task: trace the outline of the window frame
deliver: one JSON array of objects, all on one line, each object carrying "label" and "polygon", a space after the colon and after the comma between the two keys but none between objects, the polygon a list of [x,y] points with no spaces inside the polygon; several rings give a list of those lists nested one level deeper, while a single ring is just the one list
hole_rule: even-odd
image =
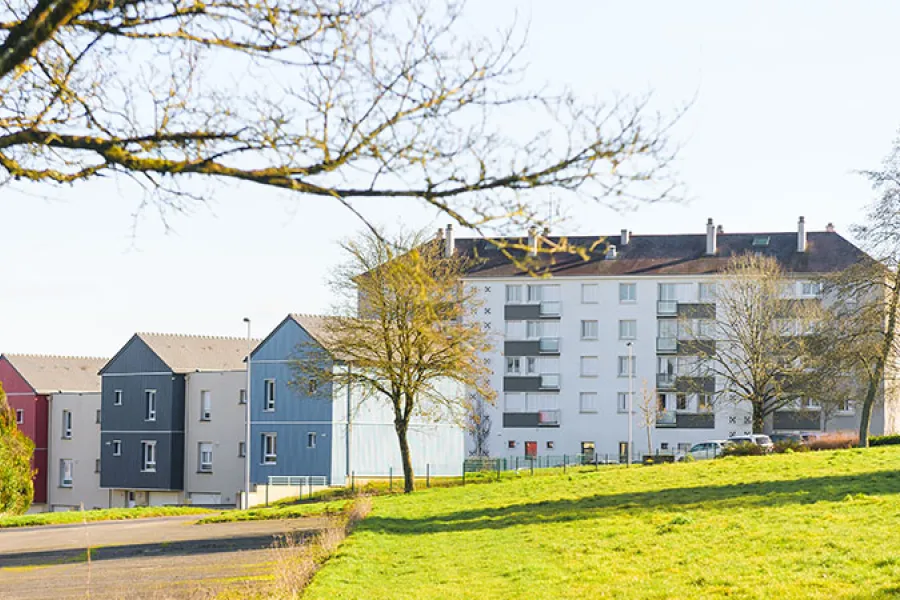
[{"label": "window frame", "polygon": [[[587,391],[587,392],[579,392],[579,412],[585,414],[595,414],[599,412],[598,399],[598,392]],[[584,399],[592,399],[590,403],[586,404]]]},{"label": "window frame", "polygon": [[[212,442],[198,442],[198,473],[213,473],[214,450],[214,446]],[[208,462],[204,462],[204,449],[205,445],[208,449]]]},{"label": "window frame", "polygon": [[[580,335],[580,339],[590,341],[597,340],[599,336],[599,321],[595,319],[582,319],[581,322]],[[586,335],[585,329],[587,325],[593,323],[593,335]]]},{"label": "window frame", "polygon": [[[599,298],[600,294],[599,289],[599,284],[593,283],[581,283],[581,304],[599,304]],[[593,295],[585,293],[591,291]]]},{"label": "window frame", "polygon": [[115,439],[111,441],[111,449],[113,457],[122,457],[122,440]]},{"label": "window frame", "polygon": [[62,412],[62,439],[67,440],[71,440],[73,436],[73,418],[72,411],[65,408]]},{"label": "window frame", "polygon": [[306,444],[307,449],[315,449],[317,446],[317,432],[307,432],[307,446]]},{"label": "window frame", "polygon": [[[62,458],[60,461],[60,468],[59,487],[64,488],[70,488],[74,487],[74,463],[73,459]],[[65,477],[68,465],[68,481]]]},{"label": "window frame", "polygon": [[141,440],[141,472],[146,473],[156,473],[157,457],[156,448],[157,444],[157,440]]},{"label": "window frame", "polygon": [[624,414],[628,414],[628,398],[629,392],[617,392],[617,413]]},{"label": "window frame", "polygon": [[[637,302],[637,291],[635,282],[619,282],[619,304],[633,304]],[[624,290],[630,290],[630,294],[623,294]]]},{"label": "window frame", "polygon": [[245,405],[247,401],[247,396],[246,392],[247,392],[246,388],[243,388],[239,390],[239,394],[238,403],[240,405]]},{"label": "window frame", "polygon": [[[591,378],[595,378],[599,377],[600,369],[600,361],[598,356],[594,355],[587,356],[581,356],[579,361],[580,375],[582,377]],[[586,369],[586,367],[594,366],[593,372],[590,373],[591,369]]]},{"label": "window frame", "polygon": [[[522,304],[522,284],[505,284],[505,304]],[[515,289],[516,293],[512,295],[517,297],[513,299],[510,299],[510,291]]]},{"label": "window frame", "polygon": [[[635,377],[636,375],[636,356],[620,355],[619,354],[617,362],[617,376],[622,378]],[[621,369],[623,363],[630,364],[630,373]]]},{"label": "window frame", "polygon": [[243,439],[238,442],[238,457],[241,458],[246,458],[246,443]]},{"label": "window frame", "polygon": [[157,389],[144,389],[144,409],[145,407],[144,418],[144,422],[155,422],[157,415],[157,403],[156,401]]},{"label": "window frame", "polygon": [[521,357],[515,357],[509,356],[506,357],[505,370],[504,372],[506,376],[519,376],[522,374],[521,363]]},{"label": "window frame", "polygon": [[273,465],[277,464],[277,433],[273,432],[261,432],[261,439],[262,443],[261,462],[262,465]]},{"label": "window frame", "polygon": [[113,390],[113,406],[122,406],[124,398],[124,391],[120,389]]},{"label": "window frame", "polygon": [[200,390],[200,421],[204,421],[206,422],[211,421],[212,403],[211,394],[211,390]]},{"label": "window frame", "polygon": [[19,425],[23,425],[24,423],[25,417],[25,413],[24,409],[18,408],[16,410],[15,408],[16,420],[16,424]]},{"label": "window frame", "polygon": [[268,378],[263,381],[264,389],[264,395],[263,412],[275,412],[276,392],[276,378]]},{"label": "window frame", "polygon": [[[618,340],[637,340],[637,319],[618,319]],[[626,335],[627,332],[623,332],[623,325],[630,324],[632,330],[630,335]]]}]

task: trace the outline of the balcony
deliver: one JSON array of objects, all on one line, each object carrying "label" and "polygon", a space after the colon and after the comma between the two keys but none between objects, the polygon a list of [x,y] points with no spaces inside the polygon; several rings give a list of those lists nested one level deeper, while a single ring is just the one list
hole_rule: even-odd
[{"label": "balcony", "polygon": [[674,374],[666,373],[657,373],[657,381],[656,385],[658,389],[674,389],[676,382],[676,377]]},{"label": "balcony", "polygon": [[539,417],[538,421],[540,427],[560,427],[560,422],[561,412],[558,408],[554,410],[543,410],[538,413]]},{"label": "balcony", "polygon": [[542,374],[540,377],[540,390],[560,390],[560,376],[557,374]]},{"label": "balcony", "polygon": [[659,300],[657,303],[657,314],[667,316],[676,316],[678,311],[678,302],[675,300]]},{"label": "balcony", "polygon": [[672,337],[657,337],[657,353],[675,353],[678,347],[678,342],[676,338]]},{"label": "balcony", "polygon": [[545,354],[558,354],[560,351],[560,342],[559,338],[553,337],[554,338],[546,337],[544,338],[540,338],[539,347],[540,353]]},{"label": "balcony", "polygon": [[661,410],[657,412],[656,423],[656,428],[665,427],[675,427],[677,424],[677,418],[675,410]]},{"label": "balcony", "polygon": [[561,302],[557,301],[544,301],[540,303],[540,317],[559,317],[561,313]]}]

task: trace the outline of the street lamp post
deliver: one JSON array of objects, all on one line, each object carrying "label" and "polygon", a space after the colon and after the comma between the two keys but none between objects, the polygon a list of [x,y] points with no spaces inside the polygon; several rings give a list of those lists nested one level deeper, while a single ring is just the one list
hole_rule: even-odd
[{"label": "street lamp post", "polygon": [[632,466],[633,419],[633,384],[634,370],[633,347],[633,342],[627,342],[628,352],[628,430],[627,453],[627,465]]},{"label": "street lamp post", "polygon": [[251,352],[252,348],[251,333],[251,320],[245,317],[243,320],[247,325],[247,352],[245,404],[245,442],[244,453],[244,496],[242,504],[243,509],[249,509],[250,478],[251,458]]}]

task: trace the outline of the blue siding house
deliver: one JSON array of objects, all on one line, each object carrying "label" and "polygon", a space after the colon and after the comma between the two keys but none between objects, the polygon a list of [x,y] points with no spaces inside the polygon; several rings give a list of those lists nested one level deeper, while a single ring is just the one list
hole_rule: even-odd
[{"label": "blue siding house", "polygon": [[[331,485],[343,485],[351,474],[361,477],[386,477],[392,473],[398,477],[402,471],[399,450],[393,423],[393,413],[386,401],[378,398],[364,398],[355,390],[324,383],[312,389],[294,384],[298,380],[297,361],[316,347],[327,349],[322,333],[326,317],[290,314],[254,349],[251,358],[251,481],[258,486],[267,484],[270,476],[322,476]],[[433,475],[459,474],[464,456],[464,430],[456,424],[415,421],[410,425],[410,445],[416,471],[423,474],[427,467]]]}]

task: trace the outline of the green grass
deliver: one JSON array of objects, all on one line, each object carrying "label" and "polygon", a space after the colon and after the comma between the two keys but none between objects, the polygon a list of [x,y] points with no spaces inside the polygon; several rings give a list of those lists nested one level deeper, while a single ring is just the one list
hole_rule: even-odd
[{"label": "green grass", "polygon": [[264,520],[287,519],[315,516],[337,514],[350,501],[344,500],[290,505],[280,505],[267,507],[253,508],[246,510],[232,510],[198,520],[198,524],[220,523],[244,521]]},{"label": "green grass", "polygon": [[900,598],[900,447],[883,448],[804,453],[643,467],[578,468],[567,473],[505,480],[494,484],[421,491],[409,496],[376,497],[373,511],[315,578],[304,599],[367,598],[453,599],[662,598]]},{"label": "green grass", "polygon": [[204,514],[212,512],[209,508],[185,507],[136,507],[134,508],[120,508],[99,510],[40,513],[12,516],[0,517],[0,528],[6,528],[48,525],[56,525],[96,521],[121,520],[183,515]]}]

